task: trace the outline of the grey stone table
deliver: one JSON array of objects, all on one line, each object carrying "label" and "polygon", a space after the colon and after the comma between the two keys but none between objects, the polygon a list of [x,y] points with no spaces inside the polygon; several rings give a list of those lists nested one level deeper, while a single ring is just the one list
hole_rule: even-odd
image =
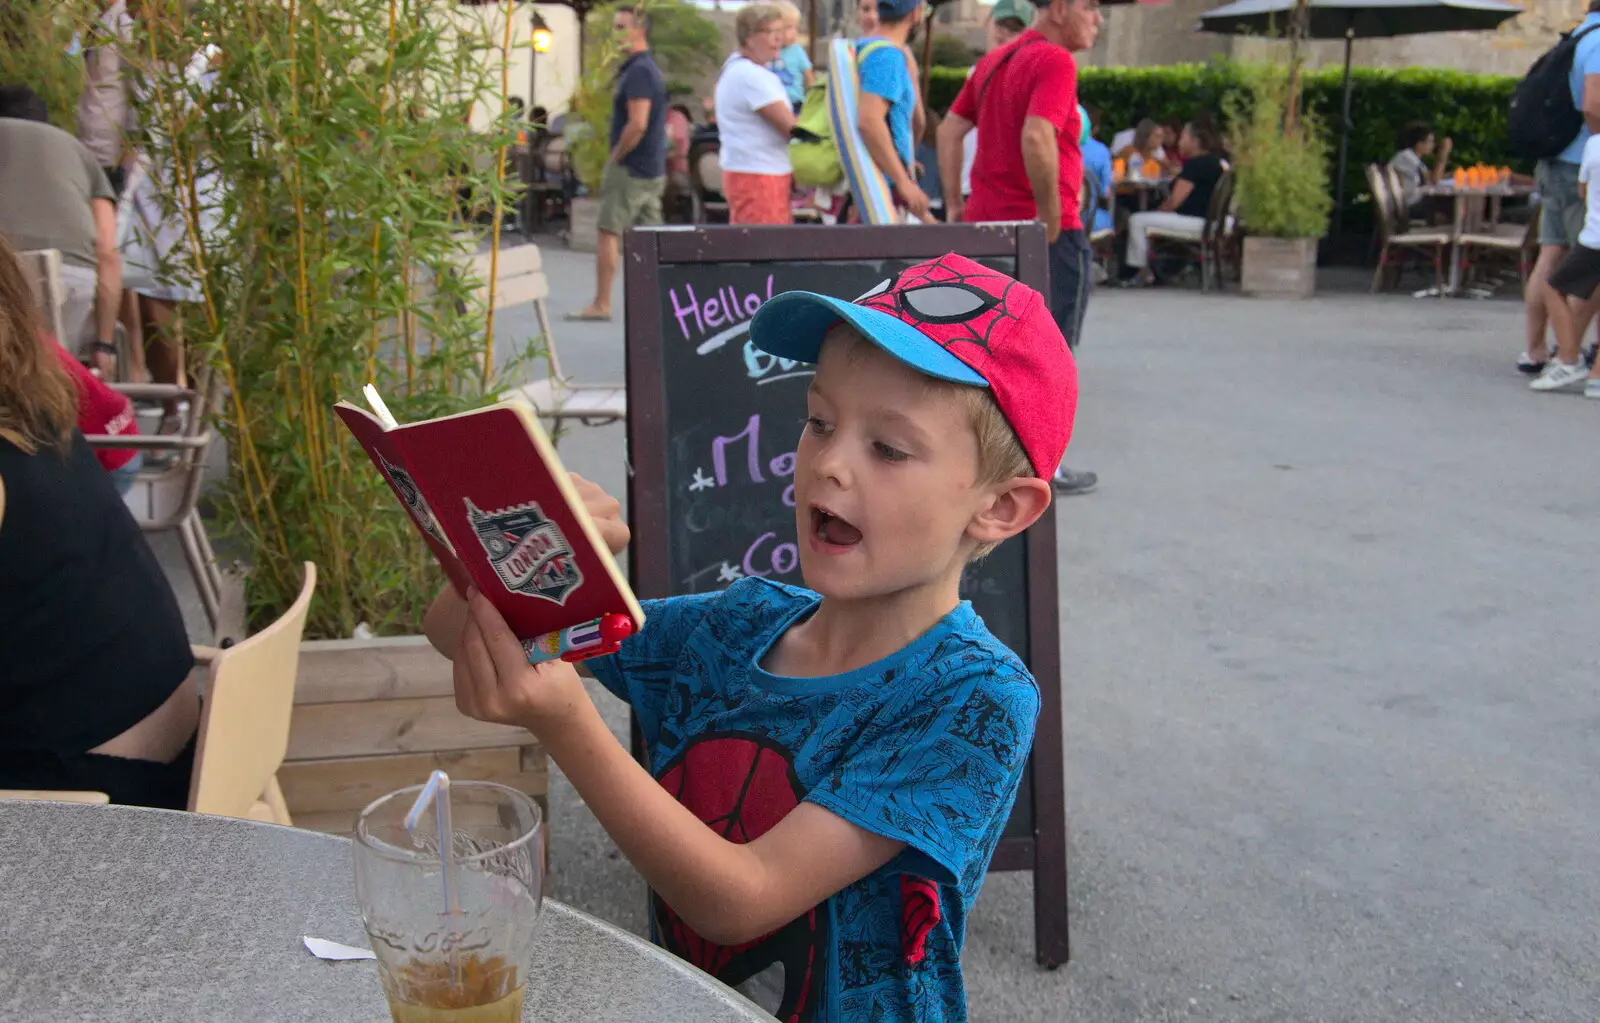
[{"label": "grey stone table", "polygon": [[[221,1021],[378,1023],[390,1019],[372,960],[332,963],[315,959],[302,945],[305,934],[368,948],[355,902],[351,845],[344,838],[224,818],[118,806],[0,802],[0,1014],[7,1019],[38,1021]],[[555,1023],[691,1021],[695,1023],[771,1023],[771,1017],[706,975],[635,936],[547,899],[528,984],[525,1019]]]}]

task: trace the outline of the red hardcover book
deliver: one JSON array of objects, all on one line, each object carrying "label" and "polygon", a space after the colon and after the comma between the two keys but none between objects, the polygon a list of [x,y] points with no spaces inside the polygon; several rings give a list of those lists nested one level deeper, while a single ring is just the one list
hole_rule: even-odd
[{"label": "red hardcover book", "polygon": [[612,558],[533,412],[522,402],[504,402],[457,415],[396,426],[346,401],[334,408],[402,502],[459,594],[471,583],[493,603],[519,638],[527,640],[616,615],[626,615],[635,631],[644,623],[643,612]]}]

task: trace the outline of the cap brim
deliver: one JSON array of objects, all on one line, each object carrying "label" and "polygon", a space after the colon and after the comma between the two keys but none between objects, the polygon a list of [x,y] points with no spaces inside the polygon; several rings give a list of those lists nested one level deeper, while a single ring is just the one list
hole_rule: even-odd
[{"label": "cap brim", "polygon": [[791,291],[777,295],[760,307],[750,325],[750,340],[755,347],[770,354],[804,363],[817,363],[825,334],[841,320],[853,326],[861,335],[898,360],[928,376],[970,386],[989,387],[988,380],[911,325],[887,313],[828,296],[802,291]]}]

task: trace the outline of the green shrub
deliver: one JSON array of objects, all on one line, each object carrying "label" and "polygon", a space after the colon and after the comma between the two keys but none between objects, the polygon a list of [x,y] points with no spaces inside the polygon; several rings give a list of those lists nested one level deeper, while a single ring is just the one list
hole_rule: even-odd
[{"label": "green shrub", "polygon": [[950,35],[935,35],[932,46],[932,59],[935,67],[965,69],[974,64],[980,55],[979,51],[975,50],[961,39]]},{"label": "green shrub", "polygon": [[[1386,162],[1394,153],[1401,126],[1414,119],[1428,120],[1441,137],[1450,136],[1455,144],[1452,159],[1457,164],[1509,165],[1525,171],[1531,168],[1512,157],[1506,145],[1506,112],[1516,78],[1443,69],[1415,68],[1397,70],[1357,68],[1352,73],[1351,129],[1346,177],[1347,207],[1354,206],[1355,220],[1367,216],[1363,170],[1366,164]],[[1081,101],[1099,111],[1094,134],[1107,142],[1117,130],[1132,126],[1140,113],[1166,121],[1182,121],[1205,109],[1225,123],[1230,96],[1242,95],[1246,85],[1240,64],[1222,59],[1211,63],[1132,68],[1084,68],[1079,83]],[[1342,89],[1342,67],[1334,66],[1308,73],[1303,81],[1306,106],[1317,118],[1328,141],[1329,181],[1335,172]],[[931,71],[930,106],[945,111],[966,79],[966,69],[936,67]]]},{"label": "green shrub", "polygon": [[1326,232],[1332,202],[1329,195],[1326,151],[1314,115],[1304,115],[1292,130],[1285,131],[1284,118],[1289,91],[1287,70],[1272,64],[1244,68],[1245,91],[1227,96],[1223,110],[1232,126],[1234,175],[1239,214],[1252,234],[1286,238],[1321,238]]},{"label": "green shrub", "polygon": [[[77,19],[81,17],[88,23],[96,13],[82,0],[0,0],[0,84],[25,84],[43,98],[50,110],[50,123],[75,134],[77,107],[84,80],[84,64],[81,52],[72,52]],[[90,45],[80,34],[79,45]]]}]

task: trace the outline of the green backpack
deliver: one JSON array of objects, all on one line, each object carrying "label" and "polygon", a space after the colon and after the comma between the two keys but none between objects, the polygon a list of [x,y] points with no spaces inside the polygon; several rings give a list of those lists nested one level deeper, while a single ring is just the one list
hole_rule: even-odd
[{"label": "green backpack", "polygon": [[[802,189],[835,188],[844,178],[844,169],[834,137],[829,107],[828,77],[821,74],[807,90],[788,145],[795,186]],[[877,39],[864,45],[856,54],[857,64],[875,49],[894,44],[884,39]]]}]

